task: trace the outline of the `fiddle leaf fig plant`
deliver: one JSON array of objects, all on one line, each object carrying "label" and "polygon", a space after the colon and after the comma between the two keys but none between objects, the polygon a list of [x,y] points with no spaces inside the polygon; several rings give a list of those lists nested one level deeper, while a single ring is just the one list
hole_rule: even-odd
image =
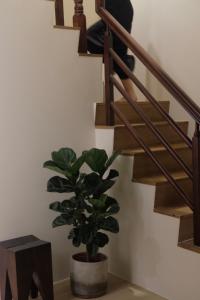
[{"label": "fiddle leaf fig plant", "polygon": [[[86,247],[88,261],[92,261],[96,256],[100,248],[104,247],[109,242],[109,238],[105,231],[115,233],[119,233],[119,225],[117,219],[113,216],[118,213],[120,209],[117,200],[111,197],[106,193],[115,183],[116,179],[119,175],[118,171],[110,168],[112,164],[118,156],[118,152],[114,152],[109,158],[105,150],[98,149],[94,148],[83,152],[81,156],[77,157],[76,153],[71,148],[63,148],[58,151],[52,152],[52,160],[45,162],[43,167],[56,172],[60,176],[55,176],[49,179],[47,185],[47,191],[50,192],[69,194],[67,198],[60,202],[58,201],[50,204],[50,209],[60,214],[53,220],[53,227],[66,225],[70,225],[71,229],[68,238],[72,240],[74,246],[78,247],[83,243]],[[92,172],[82,172],[82,168],[85,163]]]}]

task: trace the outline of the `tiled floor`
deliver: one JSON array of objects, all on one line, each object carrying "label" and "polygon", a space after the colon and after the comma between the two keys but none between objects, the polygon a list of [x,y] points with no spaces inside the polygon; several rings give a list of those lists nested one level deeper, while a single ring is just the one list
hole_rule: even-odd
[{"label": "tiled floor", "polygon": [[[103,300],[153,300],[167,300],[163,298],[152,293],[142,289],[136,286],[130,285],[130,284],[115,277],[111,276],[109,276],[109,286],[107,295],[104,296],[98,299]],[[55,300],[78,300],[78,298],[72,297],[69,287],[69,286],[64,289],[66,290],[58,291]]]}]

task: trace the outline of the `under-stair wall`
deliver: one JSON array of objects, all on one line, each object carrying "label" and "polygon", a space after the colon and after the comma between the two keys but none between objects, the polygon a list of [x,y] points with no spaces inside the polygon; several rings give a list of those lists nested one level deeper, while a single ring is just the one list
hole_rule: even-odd
[{"label": "under-stair wall", "polygon": [[77,52],[79,35],[78,31],[53,28],[54,10],[54,5],[53,1],[35,0],[7,0],[1,2],[0,17],[0,84],[0,138],[1,142],[0,157],[0,188],[1,192],[0,211],[0,240],[8,239],[13,237],[34,234],[42,239],[52,241],[54,264],[54,280],[65,279],[69,272],[68,263],[72,249],[67,239],[67,228],[51,229],[51,223],[55,215],[48,208],[50,202],[61,197],[46,192],[47,179],[54,174],[42,168],[42,163],[50,158],[50,152],[64,146],[71,146],[79,153],[83,150],[94,146],[95,141],[93,115],[93,103],[98,99],[102,99],[101,90],[101,59],[96,57],[79,57]]},{"label": "under-stair wall", "polygon": [[[188,218],[179,217],[179,210],[176,211],[176,215],[172,216],[172,212],[165,207],[163,213],[161,208],[166,204],[179,207],[179,201],[182,203],[178,196],[174,192],[173,188],[165,182],[157,186],[152,182],[147,181],[142,184],[142,174],[146,169],[146,162],[138,163],[138,157],[124,155],[120,155],[115,163],[113,167],[118,169],[121,174],[113,192],[113,196],[119,201],[121,209],[118,218],[120,225],[120,232],[118,236],[110,235],[111,242],[110,247],[107,249],[110,262],[110,272],[128,281],[143,287],[160,295],[169,300],[199,300],[200,254],[195,252],[178,247],[178,242],[191,237],[192,219],[187,212]],[[112,152],[115,139],[117,138],[116,129],[96,126],[96,147],[105,148],[110,154]],[[137,167],[136,163],[140,166],[137,171],[137,175],[141,178],[134,178],[134,171]],[[169,199],[165,197],[167,189]],[[140,167],[143,163],[144,168]],[[186,185],[187,181],[182,183]]]}]

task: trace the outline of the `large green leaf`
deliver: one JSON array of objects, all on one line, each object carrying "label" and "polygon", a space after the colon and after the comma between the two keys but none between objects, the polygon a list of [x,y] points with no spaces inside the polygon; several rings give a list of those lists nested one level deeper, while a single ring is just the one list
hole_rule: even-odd
[{"label": "large green leaf", "polygon": [[64,208],[73,209],[76,207],[76,201],[74,197],[70,198],[72,199],[62,201],[62,203],[61,203]]},{"label": "large green leaf", "polygon": [[71,173],[70,168],[63,170],[59,167],[58,166],[54,161],[48,161],[44,163],[43,167],[56,172],[66,176],[67,178],[71,179],[73,178],[73,174]]},{"label": "large green leaf", "polygon": [[107,162],[108,157],[105,150],[103,150],[94,148],[86,152],[85,153],[85,161],[88,165],[93,171],[99,173],[100,175],[103,169],[104,171],[106,160]]},{"label": "large green leaf", "polygon": [[68,235],[68,239],[73,239],[75,237],[74,228],[72,228],[69,233]]},{"label": "large green leaf", "polygon": [[96,187],[94,190],[94,196],[98,197],[97,198],[102,194],[103,194],[112,187],[115,183],[115,181],[111,180],[102,180]]},{"label": "large green leaf", "polygon": [[71,167],[71,169],[70,169],[72,174],[75,175],[78,173],[79,173],[80,169],[84,163],[85,161],[85,155],[81,155],[73,164]]},{"label": "large green leaf", "polygon": [[79,224],[81,225],[85,224],[85,223],[87,219],[85,215],[85,214],[80,211],[80,212],[75,215],[75,217]]},{"label": "large green leaf", "polygon": [[69,180],[66,179],[58,176],[55,176],[50,179],[47,184],[47,188],[48,192],[68,193],[70,193],[74,191],[74,189]]},{"label": "large green leaf", "polygon": [[53,224],[52,224],[54,228],[57,227],[67,225],[72,225],[73,223],[73,217],[71,215],[67,214],[63,214],[59,216],[53,221]]},{"label": "large green leaf", "polygon": [[65,171],[58,167],[56,163],[52,161],[46,161],[43,165],[43,167],[48,169],[51,170],[52,170],[63,175],[65,175]]},{"label": "large green leaf", "polygon": [[73,244],[75,247],[79,247],[81,244],[81,238],[80,229],[78,228],[73,228],[73,234],[71,231],[69,237],[68,236],[69,240],[71,237],[73,240]]},{"label": "large green leaf", "polygon": [[106,212],[107,216],[111,215],[116,214],[119,212],[120,208],[118,202],[113,198],[108,196],[106,200]]},{"label": "large green leaf", "polygon": [[117,170],[111,169],[106,179],[108,180],[109,179],[113,179],[119,176],[119,172]]},{"label": "large green leaf", "polygon": [[85,194],[89,196],[95,193],[96,189],[101,185],[102,181],[101,177],[97,174],[93,172],[94,173],[89,174],[85,176],[83,185],[85,188]]},{"label": "large green leaf", "polygon": [[113,153],[110,157],[105,164],[105,171],[110,167],[119,155],[119,153],[120,152],[117,151],[113,152]]},{"label": "large green leaf", "polygon": [[107,211],[106,214],[108,216],[116,214],[120,211],[120,208],[118,204],[116,204],[118,203],[114,204],[111,206],[110,207]]},{"label": "large green leaf", "polygon": [[102,248],[103,247],[107,244],[108,244],[109,240],[108,236],[105,234],[101,232],[98,232],[95,237],[94,241],[97,246]]},{"label": "large green leaf", "polygon": [[119,226],[118,222],[115,218],[111,217],[109,217],[105,219],[104,220],[101,225],[101,229],[112,232],[113,233],[118,233],[119,231]]},{"label": "large green leaf", "polygon": [[56,151],[52,152],[52,159],[58,166],[60,168],[64,170],[66,170],[74,163],[76,159],[76,155],[74,151],[70,148],[62,148],[58,151]]},{"label": "large green leaf", "polygon": [[85,176],[85,183],[87,187],[94,187],[98,186],[98,183],[99,185],[102,181],[99,175],[93,172],[94,173],[91,173]]},{"label": "large green leaf", "polygon": [[107,196],[108,195],[103,195],[105,194],[101,195],[101,197],[97,199],[91,198],[93,199],[89,199],[90,204],[92,204],[94,208],[98,210],[100,209],[104,209],[106,204]]},{"label": "large green leaf", "polygon": [[50,204],[49,207],[51,210],[62,213],[66,211],[67,209],[63,207],[61,203],[59,202],[54,202]]}]

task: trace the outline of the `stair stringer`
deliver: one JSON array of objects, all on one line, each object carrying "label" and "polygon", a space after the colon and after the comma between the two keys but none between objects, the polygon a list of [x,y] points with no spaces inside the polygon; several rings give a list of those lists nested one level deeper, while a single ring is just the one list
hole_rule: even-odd
[{"label": "stair stringer", "polygon": [[[110,272],[122,278],[152,291],[170,300],[199,300],[200,259],[198,253],[186,250],[177,246],[179,234],[180,223],[180,219],[160,214],[154,212],[155,199],[156,195],[156,187],[150,185],[133,182],[131,182],[134,158],[133,157],[119,156],[114,166],[120,173],[119,179],[112,193],[120,203],[121,210],[118,217],[120,225],[120,233],[117,235],[112,235],[110,246],[108,250],[110,261]],[[111,154],[113,147],[114,128],[108,129],[96,129],[95,133],[96,137],[96,147],[105,149]]]}]

